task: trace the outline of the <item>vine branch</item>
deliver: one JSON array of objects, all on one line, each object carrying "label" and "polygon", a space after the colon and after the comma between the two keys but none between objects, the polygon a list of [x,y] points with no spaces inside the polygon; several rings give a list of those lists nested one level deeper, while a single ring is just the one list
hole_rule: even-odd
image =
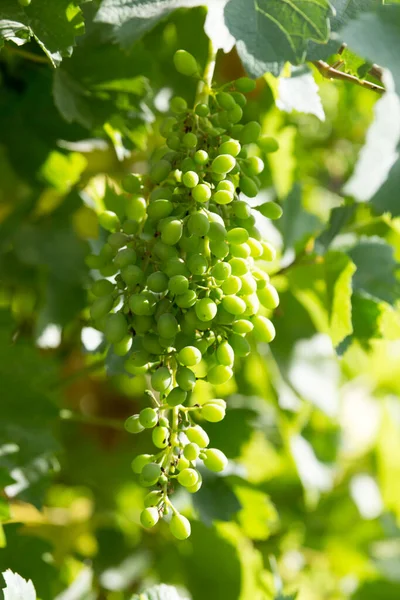
[{"label": "vine branch", "polygon": [[217,51],[214,47],[211,40],[209,40],[209,44],[207,60],[203,76],[203,78],[199,81],[197,89],[196,94],[195,104],[202,103],[208,104],[208,99],[212,83],[215,67]]},{"label": "vine branch", "polygon": [[384,87],[366,80],[360,79],[355,76],[341,71],[335,68],[322,60],[318,60],[316,61],[312,61],[312,63],[325,78],[346,81],[352,83],[380,94],[384,93],[386,91]]}]

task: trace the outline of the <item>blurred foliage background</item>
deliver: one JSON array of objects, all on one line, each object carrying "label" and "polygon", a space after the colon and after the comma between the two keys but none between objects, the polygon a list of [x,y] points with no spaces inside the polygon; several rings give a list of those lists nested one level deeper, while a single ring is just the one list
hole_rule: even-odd
[{"label": "blurred foliage background", "polygon": [[[295,598],[299,600],[397,600],[400,596],[400,329],[398,265],[400,254],[399,190],[394,165],[382,196],[373,175],[383,167],[382,184],[394,161],[399,135],[399,103],[388,74],[384,97],[360,85],[325,79],[315,66],[285,68],[282,78],[272,72],[260,77],[245,109],[245,119],[261,119],[264,134],[275,136],[280,146],[276,153],[267,155],[261,199],[276,199],[284,209],[282,220],[272,223],[259,214],[258,223],[266,238],[279,247],[279,258],[267,267],[282,299],[274,317],[277,340],[237,362],[235,382],[218,387],[217,394],[228,399],[229,410],[223,423],[204,425],[213,441],[230,459],[229,469],[221,476],[209,476],[196,496],[183,493],[175,503],[193,522],[191,539],[181,543],[173,539],[164,523],[154,531],[143,531],[138,518],[144,494],[130,468],[131,458],[148,447],[149,440],[130,436],[122,427],[125,419],[145,406],[143,379],[129,377],[105,350],[100,333],[91,327],[87,306],[91,275],[84,258],[99,248],[106,233],[98,228],[96,213],[118,202],[121,176],[146,169],[146,159],[161,140],[156,127],[173,91],[193,103],[195,86],[173,70],[171,57],[179,47],[191,51],[204,66],[208,42],[204,31],[205,7],[179,8],[141,30],[137,22],[119,23],[118,37],[111,22],[95,20],[98,3],[77,4],[57,0],[54,4],[61,15],[76,6],[63,39],[54,24],[53,39],[44,39],[47,56],[34,40],[22,45],[23,27],[9,35],[0,54],[0,465],[1,571],[9,569],[32,581],[41,600],[125,600],[159,582],[176,586],[181,597],[196,600],[250,600]],[[245,74],[239,46],[218,55],[216,80],[222,83]],[[368,63],[349,51],[345,64],[346,72],[359,74]],[[17,2],[6,0],[0,8],[0,18],[8,19]],[[372,162],[360,165],[360,152],[367,153]],[[399,12],[392,13],[391,28],[400,22]],[[72,55],[65,51],[73,42],[73,34],[78,35]],[[400,43],[400,26],[391,42]],[[355,51],[363,54],[355,32]]]}]

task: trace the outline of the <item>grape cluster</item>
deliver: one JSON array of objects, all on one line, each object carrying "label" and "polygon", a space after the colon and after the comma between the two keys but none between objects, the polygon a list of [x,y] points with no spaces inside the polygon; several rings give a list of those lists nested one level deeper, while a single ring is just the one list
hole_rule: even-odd
[{"label": "grape cluster", "polygon": [[[256,197],[260,187],[258,176],[264,168],[263,160],[254,152],[255,144],[267,151],[276,150],[275,139],[260,138],[261,128],[257,121],[240,124],[246,99],[244,93],[254,90],[255,82],[244,77],[220,89],[206,89],[207,102],[198,102],[192,110],[183,98],[175,97],[171,100],[171,114],[161,123],[160,132],[167,140],[145,176],[130,174],[121,182],[125,191],[125,218],[121,220],[114,212],[106,211],[99,215],[100,225],[110,233],[99,255],[89,257],[89,264],[105,277],[94,282],[92,291],[95,298],[91,308],[91,317],[117,355],[126,356],[125,370],[132,375],[148,374],[151,387],[147,392],[151,405],[127,419],[125,428],[133,434],[150,428],[156,452],[137,456],[131,465],[143,486],[155,488],[146,495],[141,521],[144,527],[153,527],[163,514],[172,513],[170,529],[179,540],[190,536],[190,522],[171,504],[170,495],[176,482],[192,493],[200,489],[202,478],[197,466],[200,460],[211,471],[220,472],[226,467],[227,459],[219,449],[209,447],[209,436],[195,420],[197,416],[210,422],[222,421],[227,404],[220,398],[197,405],[191,404],[191,395],[196,385],[196,366],[202,361],[207,367],[206,380],[213,385],[224,384],[232,377],[235,357],[246,357],[250,352],[250,340],[269,343],[275,336],[274,326],[268,318],[259,314],[260,304],[270,310],[277,307],[279,298],[266,273],[255,265],[255,259],[274,260],[274,247],[261,239],[252,210],[241,196]],[[192,77],[198,77],[198,66],[193,56],[180,49],[173,59],[178,72]],[[280,206],[268,202],[266,212],[272,219],[280,216]]]}]

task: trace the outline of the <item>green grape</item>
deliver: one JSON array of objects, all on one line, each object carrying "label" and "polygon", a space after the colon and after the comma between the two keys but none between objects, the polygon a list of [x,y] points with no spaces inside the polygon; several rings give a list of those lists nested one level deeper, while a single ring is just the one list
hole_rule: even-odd
[{"label": "green grape", "polygon": [[250,256],[251,252],[249,245],[246,243],[242,243],[244,244],[230,244],[230,255],[234,257],[247,258]]},{"label": "green grape", "polygon": [[259,190],[257,185],[253,179],[247,176],[241,176],[239,181],[239,185],[240,189],[247,197],[252,198],[257,196]]},{"label": "green grape", "polygon": [[259,147],[265,152],[267,153],[271,153],[276,152],[279,148],[279,144],[277,140],[275,138],[266,136],[259,139],[258,142]]},{"label": "green grape", "polygon": [[142,344],[144,349],[151,354],[159,355],[163,352],[163,348],[160,343],[159,341],[159,337],[157,335],[150,333],[151,334],[146,334],[143,338]]},{"label": "green grape", "polygon": [[243,116],[243,111],[239,104],[234,103],[236,104],[235,105],[232,109],[228,111],[228,118],[229,124],[234,123],[239,123],[241,120]]},{"label": "green grape", "polygon": [[240,143],[236,140],[232,139],[230,140],[225,142],[221,144],[218,150],[219,154],[227,154],[232,156],[235,157],[240,153],[241,148]]},{"label": "green grape", "polygon": [[262,241],[262,245],[263,251],[262,258],[267,261],[271,261],[275,260],[276,256],[276,251],[270,243]]},{"label": "green grape", "polygon": [[253,327],[254,325],[253,333],[257,341],[269,343],[274,339],[275,335],[275,329],[271,321],[265,317],[261,316],[256,316],[252,319]]},{"label": "green grape", "polygon": [[144,430],[144,428],[141,424],[139,419],[139,415],[134,415],[130,417],[125,421],[124,426],[127,432],[132,433],[139,433]]},{"label": "green grape", "polygon": [[232,138],[239,139],[241,131],[243,130],[244,126],[244,125],[239,123],[232,126],[229,131]]},{"label": "green grape", "polygon": [[184,540],[188,538],[191,533],[191,529],[189,519],[178,513],[173,515],[169,525],[171,533],[179,540]]},{"label": "green grape", "polygon": [[198,425],[195,425],[185,430],[185,433],[190,442],[196,443],[200,448],[206,448],[210,441],[208,435],[202,427]]},{"label": "green grape", "polygon": [[240,277],[241,276],[245,275],[248,271],[248,266],[246,261],[242,258],[232,258],[229,262],[230,265],[232,270],[232,274]]},{"label": "green grape", "polygon": [[257,289],[257,283],[251,273],[247,273],[240,278],[241,280],[241,294],[239,295],[249,295],[254,293]]},{"label": "green grape", "polygon": [[142,410],[139,414],[139,418],[141,425],[145,428],[152,428],[157,424],[158,416],[157,412],[154,408],[147,407]]},{"label": "green grape", "polygon": [[181,143],[181,139],[178,135],[174,134],[169,134],[166,140],[166,144],[170,149],[174,151],[178,151],[180,149]]},{"label": "green grape", "polygon": [[170,313],[163,313],[159,318],[157,324],[157,330],[161,337],[166,338],[172,338],[178,333],[179,327],[178,322],[175,316]]},{"label": "green grape", "polygon": [[236,316],[244,313],[246,309],[246,304],[243,299],[235,295],[228,295],[223,298],[222,304],[224,308],[227,312]]},{"label": "green grape", "polygon": [[152,490],[154,491],[149,492],[144,499],[144,503],[145,507],[152,507],[156,506],[161,502],[162,498],[162,491],[156,490]]},{"label": "green grape", "polygon": [[162,427],[158,426],[153,429],[152,434],[152,440],[154,445],[158,448],[164,448],[168,446],[169,433],[169,429],[165,427]]},{"label": "green grape", "polygon": [[190,493],[195,493],[201,488],[202,484],[202,479],[200,474],[199,472],[199,477],[197,482],[194,486],[186,487],[186,491]]},{"label": "green grape", "polygon": [[227,190],[221,190],[221,189],[216,191],[213,195],[213,200],[218,204],[219,204],[223,205],[231,203],[233,200],[233,193]]},{"label": "green grape", "polygon": [[245,334],[250,333],[253,329],[254,327],[250,320],[244,319],[238,319],[233,323],[232,328],[233,331],[238,334]]},{"label": "green grape", "polygon": [[18,3],[23,7],[27,7],[31,4],[31,0],[18,0]]},{"label": "green grape", "polygon": [[176,374],[176,380],[179,387],[185,391],[188,392],[193,390],[196,384],[196,377],[192,370],[186,367],[179,367]]},{"label": "green grape", "polygon": [[231,268],[230,264],[226,262],[219,261],[213,266],[211,270],[211,274],[216,280],[220,281],[224,281],[228,278],[230,277],[232,269]]},{"label": "green grape", "polygon": [[[245,337],[236,333],[232,333],[229,337],[229,342],[235,354],[240,357],[244,357],[249,355],[251,349],[249,343]],[[238,323],[238,321],[235,322]]]},{"label": "green grape", "polygon": [[209,115],[210,111],[208,105],[203,103],[199,103],[201,104],[197,104],[195,108],[195,112],[198,116],[202,117],[206,117]]},{"label": "green grape", "polygon": [[235,244],[241,244],[248,241],[249,235],[246,229],[240,227],[236,227],[228,231],[227,238],[228,242]]},{"label": "green grape", "polygon": [[197,364],[201,361],[202,357],[201,353],[196,347],[192,346],[187,346],[179,351],[177,357],[179,362],[183,365],[188,367],[193,366]]},{"label": "green grape", "polygon": [[282,215],[282,209],[277,203],[271,202],[267,202],[259,206],[255,207],[262,215],[272,220],[279,219]]},{"label": "green grape", "polygon": [[219,106],[227,110],[232,109],[235,105],[235,101],[231,95],[230,93],[224,92],[219,92],[216,96],[216,100]]},{"label": "green grape", "polygon": [[213,241],[213,239],[210,243],[210,250],[213,255],[219,259],[222,259],[226,257],[229,253],[229,246],[224,240],[218,241]]},{"label": "green grape", "polygon": [[168,288],[168,277],[161,271],[156,271],[148,276],[146,283],[147,287],[152,291],[156,293],[160,293],[165,292]]},{"label": "green grape", "polygon": [[196,484],[199,478],[198,474],[196,470],[192,468],[186,468],[181,471],[178,475],[178,481],[182,486],[186,487],[190,487]]},{"label": "green grape", "polygon": [[236,103],[237,104],[242,108],[247,104],[247,100],[245,96],[242,93],[238,92],[230,92],[232,96]]},{"label": "green grape", "polygon": [[251,121],[245,125],[241,131],[239,137],[239,141],[243,144],[248,144],[257,142],[261,132],[261,127],[259,123],[255,121]]},{"label": "green grape", "polygon": [[213,172],[217,174],[221,174],[224,175],[232,170],[236,166],[236,161],[234,157],[229,154],[221,154],[215,158],[212,163],[211,167]]},{"label": "green grape", "polygon": [[113,292],[114,288],[114,284],[111,282],[105,279],[100,279],[95,282],[92,286],[91,290],[94,295],[98,297],[107,296],[111,294]]},{"label": "green grape", "polygon": [[224,453],[219,450],[214,448],[211,448],[204,451],[205,456],[203,460],[205,467],[214,472],[220,472],[226,468],[228,461]]},{"label": "green grape", "polygon": [[208,267],[208,263],[206,259],[203,255],[199,254],[194,254],[188,259],[187,264],[190,272],[195,275],[202,275],[207,271]]},{"label": "green grape", "polygon": [[227,232],[223,224],[216,222],[211,222],[208,234],[209,239],[216,242],[222,240],[220,239],[224,240],[227,236]]},{"label": "green grape", "polygon": [[160,183],[167,178],[170,173],[171,169],[171,163],[164,159],[161,159],[153,165],[150,171],[150,179],[155,183]]},{"label": "green grape", "polygon": [[182,455],[178,461],[177,465],[177,469],[180,471],[190,467],[190,463],[188,459],[187,459],[183,456]]},{"label": "green grape", "polygon": [[104,333],[106,338],[109,343],[117,343],[121,341],[126,336],[128,327],[126,320],[123,314],[119,312],[119,313],[109,315],[106,322],[105,327]]},{"label": "green grape", "polygon": [[187,393],[187,392],[182,389],[178,387],[175,387],[168,395],[166,399],[167,402],[169,406],[174,407],[184,403],[186,401]]},{"label": "green grape", "polygon": [[133,287],[140,283],[143,283],[145,276],[141,268],[135,265],[127,265],[121,269],[121,274],[122,278],[128,286]]},{"label": "green grape", "polygon": [[153,327],[153,320],[151,316],[140,316],[140,319],[138,316],[134,315],[132,319],[132,325],[135,332],[135,333],[140,334],[146,333],[147,331]]},{"label": "green grape", "polygon": [[190,171],[194,171],[197,172],[197,169],[196,164],[192,158],[188,156],[183,159],[183,160],[180,165],[180,171],[182,171],[182,173],[186,173]]},{"label": "green grape", "polygon": [[177,50],[174,55],[173,60],[176,70],[180,73],[186,76],[194,76],[198,74],[198,68],[197,63],[195,59],[191,54],[184,50]]},{"label": "green grape", "polygon": [[272,310],[276,308],[279,304],[279,298],[278,294],[276,290],[272,284],[268,283],[263,288],[258,291],[258,297],[262,305],[267,308]]},{"label": "green grape", "polygon": [[195,308],[196,314],[198,318],[202,321],[210,321],[216,316],[217,312],[217,305],[209,298],[203,298],[196,303]]},{"label": "green grape", "polygon": [[133,265],[137,259],[137,255],[134,249],[130,248],[124,248],[118,252],[114,259],[114,264],[120,269],[129,265]]},{"label": "green grape", "polygon": [[131,193],[137,193],[141,190],[142,182],[141,184],[141,179],[138,175],[134,174],[129,174],[122,179],[121,183],[122,187],[126,192]]},{"label": "green grape", "polygon": [[223,341],[218,347],[216,352],[216,356],[219,363],[226,366],[233,366],[234,362],[234,353],[233,349],[227,341]]},{"label": "green grape", "polygon": [[245,316],[251,316],[256,314],[259,310],[260,306],[260,302],[258,298],[257,294],[249,294],[251,295],[243,296],[243,300],[245,301],[246,305],[246,309],[243,314]]},{"label": "green grape", "polygon": [[151,482],[152,485],[158,480],[161,474],[161,468],[159,464],[153,462],[149,462],[143,466],[141,473],[144,481]]},{"label": "green grape", "polygon": [[90,309],[91,318],[95,321],[99,320],[110,312],[114,304],[114,300],[113,296],[109,295],[110,296],[103,296],[96,299],[92,305]]},{"label": "green grape", "polygon": [[223,179],[225,180],[220,181],[217,186],[217,191],[219,191],[224,190],[229,192],[233,195],[235,191],[235,187],[231,181],[229,180],[227,180]]},{"label": "green grape", "polygon": [[98,219],[101,226],[108,231],[113,232],[119,230],[121,226],[120,221],[118,217],[114,212],[110,211],[104,211],[98,215]]},{"label": "green grape", "polygon": [[159,367],[156,371],[152,373],[151,378],[151,384],[154,390],[160,392],[164,392],[170,387],[172,380],[171,374],[170,370],[166,367]]},{"label": "green grape", "polygon": [[167,220],[162,222],[161,229],[161,239],[163,243],[172,246],[176,245],[182,236],[183,230],[183,226],[182,221],[176,219]]},{"label": "green grape", "polygon": [[154,304],[150,300],[150,299],[145,296],[141,294],[133,294],[129,299],[129,307],[132,312],[136,315],[141,316],[148,316],[153,314],[155,310]]},{"label": "green grape", "polygon": [[129,239],[128,236],[121,232],[113,232],[115,233],[111,233],[108,237],[107,242],[114,250],[118,250],[125,245]]},{"label": "green grape", "polygon": [[146,208],[147,206],[146,201],[143,197],[139,196],[133,196],[126,199],[125,211],[128,218],[134,221],[141,222],[146,216]]},{"label": "green grape", "polygon": [[171,278],[177,275],[182,275],[186,277],[189,275],[189,271],[186,266],[184,261],[179,258],[168,259],[168,261],[164,266],[163,264],[163,269],[166,275]]},{"label": "green grape", "polygon": [[[239,277],[234,275],[231,275],[222,283],[221,288],[224,294],[229,295],[236,294],[240,291],[242,286],[242,282],[240,278]],[[227,264],[230,266],[229,262]]]},{"label": "green grape", "polygon": [[131,220],[125,220],[122,226],[123,231],[128,235],[133,235],[137,233],[139,229],[139,224],[137,221]]},{"label": "green grape", "polygon": [[263,252],[263,247],[261,243],[257,240],[253,238],[250,237],[247,243],[250,249],[251,256],[254,258],[258,258],[262,256]]},{"label": "green grape", "polygon": [[216,385],[221,385],[225,383],[230,380],[233,375],[233,371],[230,367],[223,365],[216,365],[209,370],[207,374],[207,379],[211,384]]},{"label": "green grape", "polygon": [[[186,459],[191,462],[196,460],[199,456],[200,452],[200,448],[197,444],[193,443],[188,443],[185,447],[183,452]],[[192,487],[190,486],[185,486],[188,487]]]},{"label": "green grape", "polygon": [[194,155],[194,160],[196,164],[201,165],[205,165],[209,159],[209,157],[208,153],[204,150],[197,150]]},{"label": "green grape", "polygon": [[119,342],[113,344],[113,348],[114,352],[117,356],[124,356],[128,353],[131,348],[132,344],[132,335],[128,334]]},{"label": "green grape", "polygon": [[153,220],[159,220],[168,217],[172,213],[173,209],[173,205],[171,201],[167,199],[160,198],[149,204],[147,208],[147,213],[149,218]]},{"label": "green grape", "polygon": [[182,179],[183,184],[187,187],[190,188],[194,188],[198,185],[199,181],[199,177],[197,173],[193,171],[190,170],[183,174]]},{"label": "green grape", "polygon": [[131,467],[134,473],[139,474],[141,474],[144,467],[150,463],[153,459],[153,455],[147,454],[142,454],[137,456],[132,460]]},{"label": "green grape", "polygon": [[178,307],[183,308],[189,308],[194,305],[197,301],[197,296],[196,292],[192,290],[189,290],[183,294],[176,296],[175,301]]},{"label": "green grape", "polygon": [[204,419],[210,422],[214,423],[219,422],[223,420],[225,416],[225,410],[220,405],[209,402],[202,406],[201,413]]},{"label": "green grape", "polygon": [[190,132],[188,132],[183,136],[182,140],[183,144],[186,148],[193,149],[197,146],[198,141],[197,137],[194,133]]},{"label": "green grape", "polygon": [[190,233],[195,236],[202,237],[206,235],[209,231],[210,225],[209,221],[205,214],[201,212],[193,212],[190,216],[187,222],[187,226]]},{"label": "green grape", "polygon": [[235,86],[236,88],[239,92],[248,93],[252,91],[256,88],[256,81],[253,80],[247,77],[241,77],[235,81]]},{"label": "green grape", "polygon": [[189,287],[189,282],[187,278],[183,275],[174,275],[169,279],[168,284],[168,288],[171,293],[175,295],[179,295],[183,294],[188,291]]},{"label": "green grape", "polygon": [[245,169],[248,175],[252,176],[260,174],[264,169],[264,162],[259,157],[253,156],[252,156],[245,161]]}]

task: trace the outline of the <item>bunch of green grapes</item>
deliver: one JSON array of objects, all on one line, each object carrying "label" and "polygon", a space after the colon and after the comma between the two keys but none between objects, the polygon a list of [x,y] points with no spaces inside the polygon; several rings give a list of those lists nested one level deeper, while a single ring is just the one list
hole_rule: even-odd
[{"label": "bunch of green grapes", "polygon": [[[197,382],[196,367],[202,361],[207,367],[206,381],[214,385],[224,384],[232,377],[235,358],[250,354],[250,340],[269,343],[275,336],[274,326],[268,318],[259,314],[260,304],[269,310],[278,307],[278,295],[265,272],[256,266],[256,259],[274,260],[274,248],[262,240],[251,207],[241,196],[256,197],[260,187],[258,176],[264,168],[263,161],[254,153],[255,143],[271,152],[277,145],[272,138],[260,138],[261,128],[257,121],[240,124],[246,99],[243,94],[254,89],[256,83],[244,77],[216,91],[201,80],[203,101],[189,109],[184,99],[175,96],[171,101],[171,115],[165,118],[159,130],[167,140],[145,176],[130,175],[122,181],[125,192],[125,219],[121,221],[115,213],[106,211],[99,215],[100,225],[111,233],[99,255],[90,257],[89,264],[107,278],[95,280],[92,289],[95,299],[91,307],[91,317],[117,355],[126,356],[125,370],[133,376],[146,374],[151,386],[147,392],[151,405],[126,420],[126,431],[136,434],[151,428],[155,453],[136,456],[131,465],[143,486],[153,488],[146,497],[140,520],[145,527],[153,527],[162,515],[169,514],[171,531],[179,540],[190,536],[190,523],[172,504],[170,496],[177,483],[193,494],[202,484],[198,463],[215,472],[223,471],[228,460],[220,450],[210,447],[208,434],[195,420],[199,417],[210,422],[222,421],[227,406],[223,399],[215,399],[194,406],[190,399]],[[180,49],[173,59],[178,72],[196,77],[199,69],[193,56]],[[268,202],[262,212],[273,219],[280,216],[280,206]]]}]

